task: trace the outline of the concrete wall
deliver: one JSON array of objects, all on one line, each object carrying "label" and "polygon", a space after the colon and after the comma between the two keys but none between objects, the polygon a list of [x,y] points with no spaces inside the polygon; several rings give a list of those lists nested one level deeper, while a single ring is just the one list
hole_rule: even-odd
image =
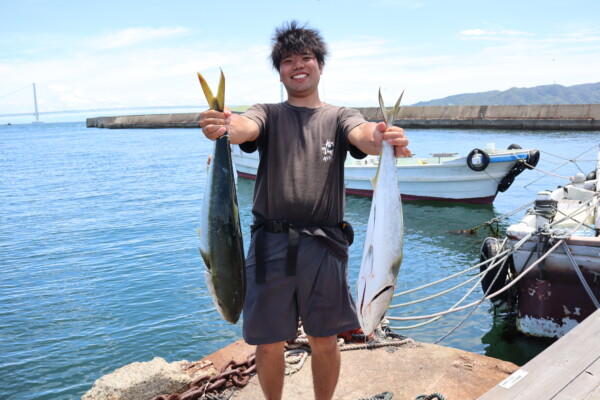
[{"label": "concrete wall", "polygon": [[[402,107],[395,124],[405,127],[414,128],[447,128],[532,129],[587,130],[600,130],[600,104],[584,104],[580,105],[474,106],[410,106]],[[88,127],[109,128],[199,128],[199,113],[186,113],[184,114],[168,114],[88,118],[86,122]],[[382,120],[379,108],[371,107],[369,108],[357,108],[368,120]]]},{"label": "concrete wall", "polygon": [[[581,105],[542,105],[484,106],[410,106],[402,107],[396,120],[395,124],[405,127],[420,128],[472,128],[503,129],[550,129],[573,130],[600,130],[600,104],[583,104]],[[365,117],[372,120],[382,120],[381,113],[378,108],[359,108]]]},{"label": "concrete wall", "polygon": [[86,119],[86,125],[89,129],[91,127],[117,129],[138,128],[199,128],[200,113],[179,113],[177,114],[134,115],[132,116],[117,116],[90,118]]}]

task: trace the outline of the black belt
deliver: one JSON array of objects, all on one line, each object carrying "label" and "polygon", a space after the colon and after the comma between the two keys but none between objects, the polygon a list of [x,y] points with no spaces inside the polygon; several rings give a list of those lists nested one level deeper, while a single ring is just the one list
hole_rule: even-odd
[{"label": "black belt", "polygon": [[[266,272],[264,250],[264,232],[277,233],[288,233],[288,244],[286,260],[286,276],[292,276],[296,275],[297,258],[299,247],[299,233],[298,229],[307,227],[312,225],[295,225],[286,221],[269,221],[252,226],[252,234],[256,233],[255,252],[256,273],[255,280],[257,284],[266,283]],[[340,227],[348,240],[349,244],[352,244],[354,236],[352,226],[347,222],[344,221],[338,224],[330,225],[333,227]],[[319,225],[322,226],[329,226],[327,225]]]}]

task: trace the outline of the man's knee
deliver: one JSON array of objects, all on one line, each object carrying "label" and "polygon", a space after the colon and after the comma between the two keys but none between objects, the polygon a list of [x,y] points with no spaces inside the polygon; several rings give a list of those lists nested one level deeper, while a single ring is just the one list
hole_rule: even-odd
[{"label": "man's knee", "polygon": [[316,337],[308,336],[309,343],[312,351],[322,353],[338,353],[339,349],[337,341],[337,337],[335,334],[334,336],[322,337]]},{"label": "man's knee", "polygon": [[258,356],[268,357],[266,358],[277,356],[283,354],[283,351],[285,342],[280,342],[265,344],[257,345],[256,352]]}]

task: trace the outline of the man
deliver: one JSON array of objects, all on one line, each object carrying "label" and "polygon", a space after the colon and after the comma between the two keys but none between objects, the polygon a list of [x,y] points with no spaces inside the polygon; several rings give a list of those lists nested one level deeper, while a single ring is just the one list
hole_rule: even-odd
[{"label": "man", "polygon": [[379,154],[382,140],[386,140],[395,147],[395,156],[410,156],[402,128],[367,122],[356,110],[333,106],[320,101],[318,86],[327,54],[326,46],[318,30],[300,26],[294,21],[277,29],[273,38],[272,61],[287,92],[288,99],[285,103],[253,105],[244,115],[232,115],[227,107],[223,113],[209,109],[202,113],[200,124],[206,137],[214,141],[228,130],[232,144],[239,144],[244,151],[251,152],[258,148],[260,156],[253,206],[253,233],[246,263],[247,288],[243,314],[243,333],[246,343],[257,345],[256,360],[259,382],[267,400],[280,400],[282,395],[285,365],[283,354],[285,341],[295,338],[300,318],[312,351],[312,369],[315,400],[329,400],[333,396],[340,370],[340,356],[336,334],[359,327],[354,303],[348,287],[347,268],[349,237],[342,228],[345,201],[344,192],[344,161],[348,151],[362,159],[366,154]]}]

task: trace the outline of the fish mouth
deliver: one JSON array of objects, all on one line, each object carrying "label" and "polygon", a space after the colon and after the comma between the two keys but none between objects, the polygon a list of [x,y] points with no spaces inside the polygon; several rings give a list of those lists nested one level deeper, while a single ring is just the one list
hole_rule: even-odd
[{"label": "fish mouth", "polygon": [[388,285],[383,288],[373,297],[372,302],[376,301],[375,300],[386,292],[394,289],[394,286],[392,285]]},{"label": "fish mouth", "polygon": [[383,303],[390,304],[386,297],[390,292],[393,293],[394,289],[394,285],[387,285],[380,290],[365,304],[365,297],[364,293],[360,303],[359,321],[365,333],[371,333],[380,323],[385,316],[388,306],[382,307]]},{"label": "fish mouth", "polygon": [[[391,290],[395,290],[393,285],[388,285],[383,288],[377,293],[372,298],[369,303],[369,304],[373,304],[376,300],[384,294]],[[364,315],[366,310],[365,305],[365,294],[366,290],[364,291],[363,292],[363,296],[360,303],[360,310],[362,315]]]}]

